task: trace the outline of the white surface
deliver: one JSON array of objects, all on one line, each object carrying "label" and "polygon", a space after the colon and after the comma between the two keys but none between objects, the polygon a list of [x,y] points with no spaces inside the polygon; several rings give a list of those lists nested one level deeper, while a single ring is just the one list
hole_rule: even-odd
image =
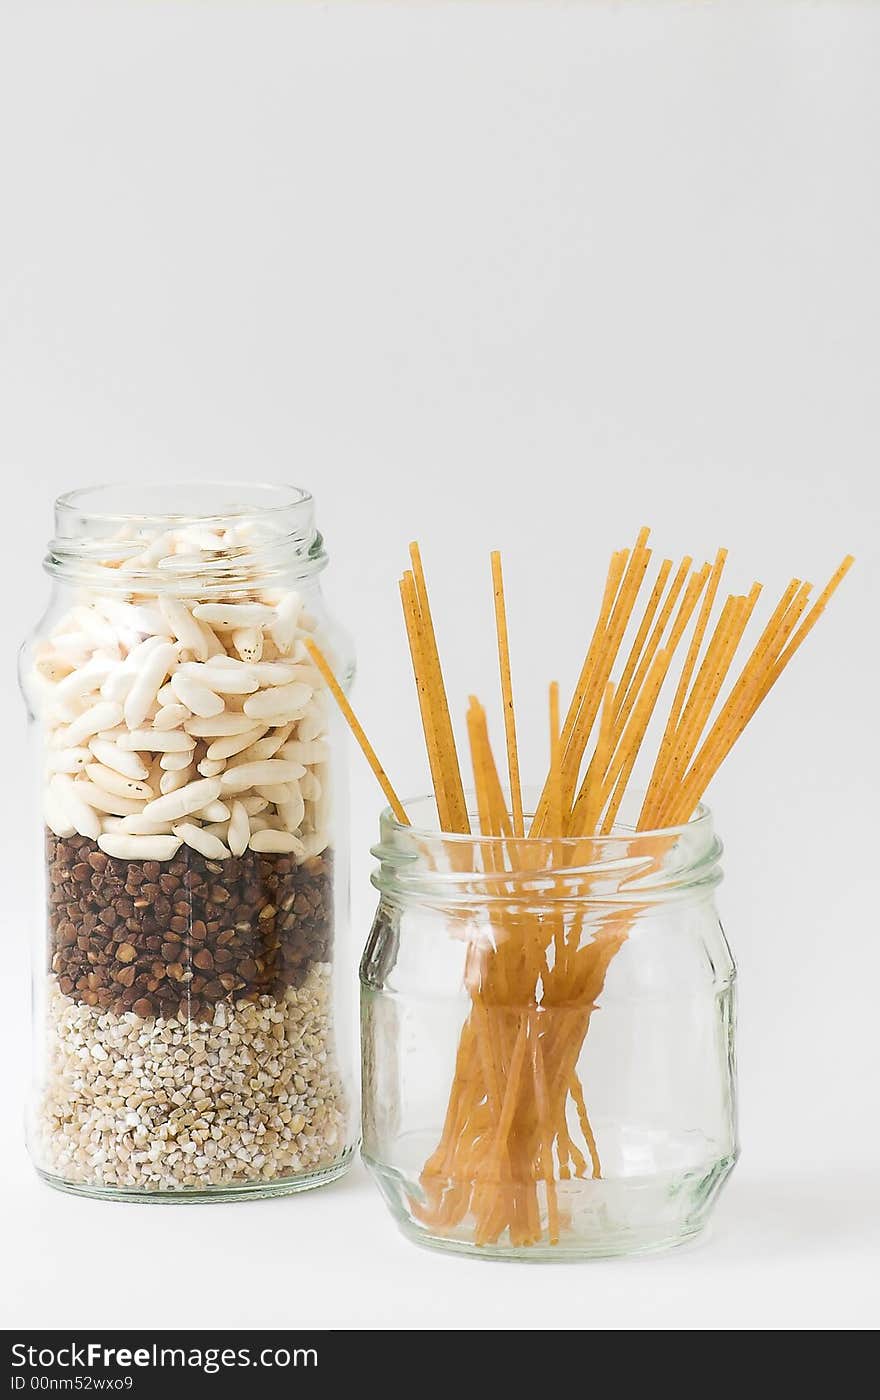
[{"label": "white surface", "polygon": [[[869,4],[371,4],[5,2],[0,11],[0,463],[7,475],[3,627],[5,944],[0,1031],[3,1322],[25,1325],[193,1325],[717,1327],[843,1327],[875,1324],[880,1172],[877,1039],[877,672],[880,227],[878,172],[880,9]],[[402,790],[426,786],[395,585],[410,537],[422,538],[457,714],[469,689],[494,698],[487,550],[505,549],[518,699],[532,772],[544,763],[544,681],[575,676],[609,549],[652,522],[659,551],[732,549],[731,581],[763,577],[771,595],[795,572],[821,582],[848,548],[859,564],[711,794],[728,850],[720,904],[741,970],[740,1056],[744,1155],[703,1246],[642,1263],[525,1269],[430,1257],[402,1241],[360,1170],[345,1183],[293,1201],[164,1211],[67,1200],[38,1186],[19,1143],[27,1038],[25,912],[15,894],[26,845],[13,798],[26,773],[11,657],[47,593],[39,565],[59,489],[141,473],[300,480],[314,489],[333,558],[328,593],[359,642],[358,709]],[[379,803],[370,775],[353,758],[355,960],[370,921],[369,848]],[[171,1305],[170,1259],[199,1281]]]},{"label": "white surface", "polygon": [[19,1220],[4,1325],[52,1328],[263,1328],[492,1329],[545,1328],[600,1330],[653,1329],[847,1329],[876,1327],[877,1169],[761,1177],[744,1168],[719,1208],[712,1232],[695,1246],[644,1259],[586,1264],[512,1265],[439,1256],[411,1245],[394,1229],[363,1169],[307,1197],[224,1206],[132,1206],[72,1200],[41,1187],[22,1164],[15,1210]]}]

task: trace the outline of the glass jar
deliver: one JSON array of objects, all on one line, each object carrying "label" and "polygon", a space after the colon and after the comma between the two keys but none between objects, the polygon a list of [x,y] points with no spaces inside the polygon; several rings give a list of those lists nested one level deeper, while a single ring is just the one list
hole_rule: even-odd
[{"label": "glass jar", "polygon": [[407,804],[411,828],[384,812],[374,882],[381,897],[362,965],[363,1154],[403,1232],[421,1243],[458,1252],[525,1259],[622,1255],[667,1247],[701,1231],[737,1156],[734,1042],[734,965],[714,903],[721,849],[705,807],[680,829],[636,834],[623,817],[612,835],[582,841],[441,836],[434,826],[433,799]]},{"label": "glass jar", "polygon": [[29,1149],[39,1174],[55,1187],[92,1196],[171,1201],[279,1194],[319,1185],[344,1171],[354,1144],[347,1010],[348,824],[342,725],[302,641],[313,634],[334,654],[341,678],[350,682],[354,665],[348,641],[326,615],[318,580],[327,561],[309,493],[295,488],[220,483],[75,490],[56,501],[56,533],[44,564],[54,583],[47,612],[21,652],[21,681],[34,737],[39,806],[35,829],[42,850],[35,968],[35,1074],[28,1116]]}]

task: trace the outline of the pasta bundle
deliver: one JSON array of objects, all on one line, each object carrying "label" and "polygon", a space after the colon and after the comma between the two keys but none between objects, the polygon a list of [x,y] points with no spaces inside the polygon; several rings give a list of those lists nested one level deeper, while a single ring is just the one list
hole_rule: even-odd
[{"label": "pasta bundle", "polygon": [[[717,770],[811,630],[854,560],[848,555],[810,606],[811,585],[792,578],[737,674],[733,665],[761,592],[760,583],[717,604],[726,551],[698,568],[688,556],[676,567],[666,558],[646,591],[651,556],[646,528],[631,547],[612,554],[599,612],[570,704],[561,717],[558,684],[549,686],[550,765],[535,811],[527,822],[522,796],[501,556],[490,556],[508,776],[506,793],[492,751],[485,708],[471,696],[466,718],[476,809],[468,809],[419,548],[411,545],[411,568],[400,581],[401,597],[441,832],[499,839],[475,844],[484,877],[502,897],[492,900],[493,937],[468,946],[464,975],[471,1008],[462,1028],[444,1128],[421,1176],[423,1200],[411,1203],[413,1211],[440,1235],[467,1225],[478,1245],[494,1243],[506,1233],[515,1246],[557,1241],[564,1227],[556,1191],[559,1180],[601,1175],[601,1158],[577,1067],[610,964],[628,936],[632,916],[624,904],[583,925],[595,868],[588,865],[596,838],[611,834],[670,672],[678,672],[635,830],[666,833],[659,850],[670,851]],[[400,823],[408,817],[321,651],[310,638],[305,643],[349,722]],[[576,890],[580,903],[553,897]],[[635,609],[643,590],[648,593],[640,617]]]}]

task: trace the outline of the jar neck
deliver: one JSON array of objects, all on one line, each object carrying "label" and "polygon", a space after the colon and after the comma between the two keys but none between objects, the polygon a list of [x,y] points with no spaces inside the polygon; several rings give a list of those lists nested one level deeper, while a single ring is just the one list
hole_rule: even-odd
[{"label": "jar neck", "polygon": [[183,483],[165,485],[107,486],[74,491],[57,499],[55,509],[55,533],[43,565],[52,576],[100,591],[198,596],[244,592],[257,585],[271,584],[272,578],[307,579],[327,565],[323,540],[315,525],[313,497],[303,488],[242,483]]},{"label": "jar neck", "polygon": [[[703,896],[720,881],[721,846],[709,810],[701,805],[687,824],[664,830],[640,833],[621,821],[609,835],[583,839],[515,838],[446,835],[427,825],[434,799],[420,799],[405,804],[414,825],[402,826],[388,809],[380,819],[380,844],[372,849],[380,864],[372,877],[374,885],[389,901],[445,907],[590,905],[595,906],[647,906]],[[471,831],[480,831],[476,815],[471,811]]]}]

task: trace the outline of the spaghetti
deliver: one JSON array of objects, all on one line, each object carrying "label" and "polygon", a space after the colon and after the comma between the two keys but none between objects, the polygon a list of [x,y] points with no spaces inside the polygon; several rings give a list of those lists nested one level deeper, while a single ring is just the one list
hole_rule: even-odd
[{"label": "spaghetti", "polygon": [[[728,683],[762,585],[716,604],[727,551],[697,569],[688,555],[677,566],[662,560],[640,618],[636,606],[651,564],[647,529],[642,529],[632,548],[613,553],[598,615],[569,707],[561,720],[558,684],[550,686],[550,765],[527,835],[522,799],[506,608],[500,555],[490,556],[510,802],[493,756],[485,708],[472,696],[466,717],[475,792],[474,813],[469,815],[420,552],[411,546],[412,568],[401,579],[401,597],[441,833],[481,835],[500,839],[479,844],[482,873],[506,898],[493,903],[493,938],[468,949],[464,975],[471,1008],[463,1026],[443,1133],[421,1174],[423,1197],[412,1209],[439,1234],[467,1224],[477,1244],[494,1243],[506,1232],[514,1246],[557,1241],[564,1226],[557,1196],[557,1181],[601,1174],[600,1154],[577,1067],[609,965],[627,938],[631,914],[613,910],[586,933],[583,917],[546,898],[574,878],[588,903],[591,877],[579,870],[591,840],[612,833],[669,676],[685,648],[635,831],[669,831],[668,850],[720,766],[815,624],[854,561],[847,555],[808,611],[811,585],[792,579],[737,675]],[[400,821],[407,815],[323,655],[311,640],[308,646]],[[626,636],[635,627],[618,679],[614,675]]]}]

